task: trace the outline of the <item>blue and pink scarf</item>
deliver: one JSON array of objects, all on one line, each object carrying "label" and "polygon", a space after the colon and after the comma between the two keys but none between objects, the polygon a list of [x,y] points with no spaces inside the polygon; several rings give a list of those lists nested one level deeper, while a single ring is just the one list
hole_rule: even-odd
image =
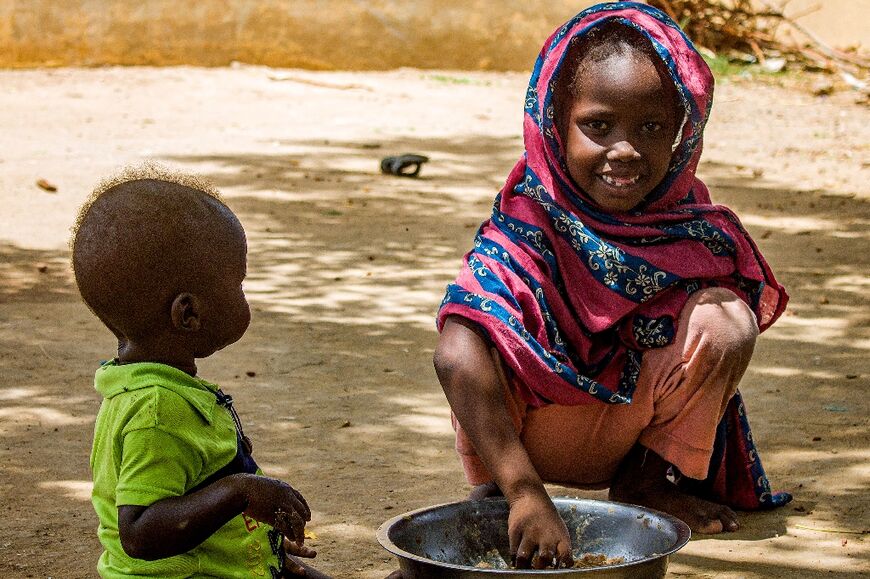
[{"label": "blue and pink scarf", "polygon": [[[449,285],[438,315],[439,331],[448,315],[458,315],[481,326],[513,373],[515,385],[530,405],[631,404],[644,351],[673,342],[677,319],[689,295],[699,289],[718,285],[734,292],[753,309],[762,332],[781,315],[789,298],[734,212],[711,202],[707,188],[695,174],[702,148],[702,135],[712,102],[713,77],[706,63],[677,25],[661,11],[643,4],[622,2],[597,5],[578,14],[548,38],[537,60],[525,98],[524,131],[525,153],[511,172],[494,205],[491,218],[481,226],[457,280]],[[636,209],[626,213],[603,214],[569,177],[554,111],[555,84],[571,44],[594,29],[613,20],[640,31],[649,40],[672,78],[686,112],[682,132],[665,178]],[[755,452],[739,393],[731,402],[720,429],[707,488],[698,491],[739,508],[760,508],[788,502],[787,494],[772,495]]]}]

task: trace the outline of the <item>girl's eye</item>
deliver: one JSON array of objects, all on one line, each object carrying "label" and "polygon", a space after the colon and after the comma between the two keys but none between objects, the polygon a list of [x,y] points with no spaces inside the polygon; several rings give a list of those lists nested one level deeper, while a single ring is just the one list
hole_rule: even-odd
[{"label": "girl's eye", "polygon": [[609,126],[607,122],[598,120],[588,121],[588,122],[584,123],[587,127],[597,132],[602,132],[608,130]]},{"label": "girl's eye", "polygon": [[662,127],[661,123],[655,122],[647,122],[643,124],[642,129],[645,132],[652,133],[660,131]]}]

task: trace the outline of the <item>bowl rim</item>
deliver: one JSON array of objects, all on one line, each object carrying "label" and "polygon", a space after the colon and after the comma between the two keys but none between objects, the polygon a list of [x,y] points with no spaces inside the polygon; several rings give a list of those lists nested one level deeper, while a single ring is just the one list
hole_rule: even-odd
[{"label": "bowl rim", "polygon": [[[489,569],[431,560],[406,551],[393,543],[389,538],[388,533],[391,527],[400,521],[427,512],[445,507],[468,503],[497,501],[506,502],[501,496],[478,501],[468,500],[455,501],[424,507],[394,516],[380,525],[376,535],[378,541],[383,548],[395,556],[434,566],[442,566],[448,569],[478,572],[484,574],[509,574],[527,570],[509,569]],[[665,552],[619,564],[588,568],[589,572],[602,569],[618,569],[636,566],[669,556],[684,547],[689,541],[692,534],[688,525],[680,519],[670,514],[643,506],[607,500],[589,499],[567,496],[550,497],[554,504],[560,502],[594,504],[599,506],[610,505],[617,505],[629,507],[663,518],[673,525],[677,534],[675,545]],[[535,574],[544,574],[553,575],[583,572],[588,570],[581,568],[564,568],[535,570]]]}]

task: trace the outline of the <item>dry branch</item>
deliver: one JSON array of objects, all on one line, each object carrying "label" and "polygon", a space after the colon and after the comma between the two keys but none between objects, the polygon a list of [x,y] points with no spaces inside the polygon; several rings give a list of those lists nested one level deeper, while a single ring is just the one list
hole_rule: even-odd
[{"label": "dry branch", "polygon": [[[856,54],[845,53],[826,44],[813,33],[795,20],[798,16],[789,17],[784,14],[782,6],[777,7],[764,0],[650,0],[646,3],[661,9],[678,22],[692,40],[699,46],[719,55],[734,59],[753,60],[763,64],[767,58],[779,57],[805,67],[821,68],[830,71],[847,71],[855,73],[870,71],[870,61]],[[777,29],[784,24],[801,33],[809,42],[804,46],[785,43],[777,33]],[[800,16],[808,14],[805,10]]]}]

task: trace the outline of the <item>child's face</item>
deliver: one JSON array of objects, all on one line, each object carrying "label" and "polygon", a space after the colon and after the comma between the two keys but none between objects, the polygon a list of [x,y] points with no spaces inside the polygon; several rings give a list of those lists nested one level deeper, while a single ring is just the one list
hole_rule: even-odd
[{"label": "child's face", "polygon": [[624,212],[636,207],[665,176],[669,167],[678,121],[674,104],[676,90],[670,80],[664,82],[652,62],[623,54],[615,54],[603,61],[589,64],[580,81],[580,93],[566,109],[565,142],[567,167],[573,180],[602,210],[609,212]]},{"label": "child's face", "polygon": [[246,242],[243,230],[238,225],[227,243],[217,251],[221,259],[215,259],[213,265],[214,269],[208,277],[211,281],[202,296],[204,302],[203,339],[196,357],[205,357],[237,341],[243,336],[249,325],[251,316],[249,306],[242,285],[246,275]]}]

